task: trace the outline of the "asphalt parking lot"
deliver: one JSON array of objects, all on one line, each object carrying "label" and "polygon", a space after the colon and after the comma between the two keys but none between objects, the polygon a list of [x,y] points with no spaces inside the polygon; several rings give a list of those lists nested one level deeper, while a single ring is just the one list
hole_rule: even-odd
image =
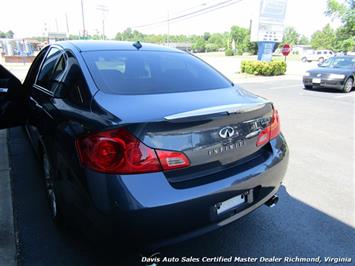
[{"label": "asphalt parking lot", "polygon": [[[280,200],[275,208],[262,207],[249,215],[224,228],[204,236],[161,250],[163,256],[174,257],[210,257],[217,256],[258,257],[321,257],[324,263],[325,257],[347,257],[355,260],[354,248],[355,244],[354,215],[355,192],[354,187],[354,111],[355,91],[345,94],[335,91],[316,90],[308,91],[304,90],[300,79],[283,77],[279,79],[254,80],[243,82],[242,87],[273,101],[280,113],[282,130],[286,137],[290,150],[290,161],[287,175],[279,194]],[[33,152],[22,128],[14,128],[9,131],[9,148],[15,220],[18,242],[18,265],[139,265],[139,256],[134,253],[121,252],[117,245],[121,242],[105,244],[99,243],[100,248],[90,245],[79,233],[71,231],[60,231],[51,222],[45,199],[44,187],[39,177],[40,171]],[[183,265],[196,265],[196,263],[187,263]],[[218,265],[232,265],[222,263]]]}]

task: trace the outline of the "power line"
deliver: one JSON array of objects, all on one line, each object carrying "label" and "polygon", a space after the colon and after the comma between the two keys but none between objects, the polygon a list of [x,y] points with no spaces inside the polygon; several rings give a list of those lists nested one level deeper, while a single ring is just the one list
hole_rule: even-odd
[{"label": "power line", "polygon": [[243,0],[225,0],[223,1],[203,8],[184,14],[176,16],[172,18],[165,19],[160,21],[142,25],[136,26],[131,28],[144,28],[161,24],[180,21],[191,18],[211,12],[231,5],[238,3]]},{"label": "power line", "polygon": [[173,21],[177,19],[192,15],[203,11],[204,10],[217,6],[224,4],[224,3],[233,1],[235,0],[225,0],[223,1],[218,3],[211,6],[206,7],[195,11],[180,15],[170,18],[166,19],[156,22],[146,24],[137,26],[132,28],[143,28],[160,24],[162,24]]},{"label": "power line", "polygon": [[[192,7],[190,7],[186,9],[180,10],[176,12],[175,11],[175,15],[179,15],[188,11],[193,10],[200,7],[208,5],[207,4],[207,2],[203,2],[203,3],[196,5]],[[154,22],[148,24],[150,25],[162,23],[166,20],[166,16],[162,17],[161,17]],[[132,28],[136,28],[145,27],[149,25],[147,24],[143,25],[140,25],[132,27]],[[169,11],[168,12],[169,14]]]},{"label": "power line", "polygon": [[215,8],[204,11],[196,15],[187,17],[183,19],[178,19],[173,22],[180,22],[184,20],[190,19],[195,17],[209,13],[217,10],[222,9],[229,6],[236,4],[244,0],[235,0],[237,1],[226,4],[222,6],[216,7]]}]

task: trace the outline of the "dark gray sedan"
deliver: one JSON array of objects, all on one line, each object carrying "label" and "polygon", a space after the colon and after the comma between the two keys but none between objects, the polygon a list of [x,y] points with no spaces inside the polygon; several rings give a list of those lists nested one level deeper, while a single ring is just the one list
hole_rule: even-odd
[{"label": "dark gray sedan", "polygon": [[303,77],[303,82],[306,89],[312,89],[313,87],[317,87],[332,88],[336,89],[341,90],[346,93],[350,92],[354,86],[355,68],[355,56],[338,56],[330,58],[321,64],[320,63],[318,68],[307,71]]},{"label": "dark gray sedan", "polygon": [[73,226],[90,234],[113,237],[116,241],[141,246],[157,247],[199,235],[228,224],[263,205],[274,206],[278,200],[277,193],[285,174],[288,160],[288,149],[285,139],[280,130],[280,120],[276,107],[270,101],[252,94],[234,84],[210,66],[194,56],[178,50],[156,45],[125,42],[73,41],[53,44],[44,48],[35,59],[23,84],[0,64],[0,129],[24,124],[42,166],[42,178],[46,186],[51,214],[55,223]]}]

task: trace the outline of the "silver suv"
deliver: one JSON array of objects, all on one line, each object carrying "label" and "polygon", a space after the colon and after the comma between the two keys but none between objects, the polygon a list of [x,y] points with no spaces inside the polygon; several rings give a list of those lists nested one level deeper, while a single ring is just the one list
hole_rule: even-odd
[{"label": "silver suv", "polygon": [[330,50],[315,50],[317,51],[312,51],[303,55],[301,59],[303,61],[301,62],[306,62],[317,61],[320,63],[322,63],[327,59],[333,56],[334,56],[334,52]]}]

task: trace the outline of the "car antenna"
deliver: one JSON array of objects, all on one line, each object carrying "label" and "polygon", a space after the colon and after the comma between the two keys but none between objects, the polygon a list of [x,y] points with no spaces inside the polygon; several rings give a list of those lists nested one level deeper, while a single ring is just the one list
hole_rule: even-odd
[{"label": "car antenna", "polygon": [[141,45],[140,41],[135,41],[137,42],[133,43],[133,45],[138,51],[141,47],[142,49],[142,43]]}]

